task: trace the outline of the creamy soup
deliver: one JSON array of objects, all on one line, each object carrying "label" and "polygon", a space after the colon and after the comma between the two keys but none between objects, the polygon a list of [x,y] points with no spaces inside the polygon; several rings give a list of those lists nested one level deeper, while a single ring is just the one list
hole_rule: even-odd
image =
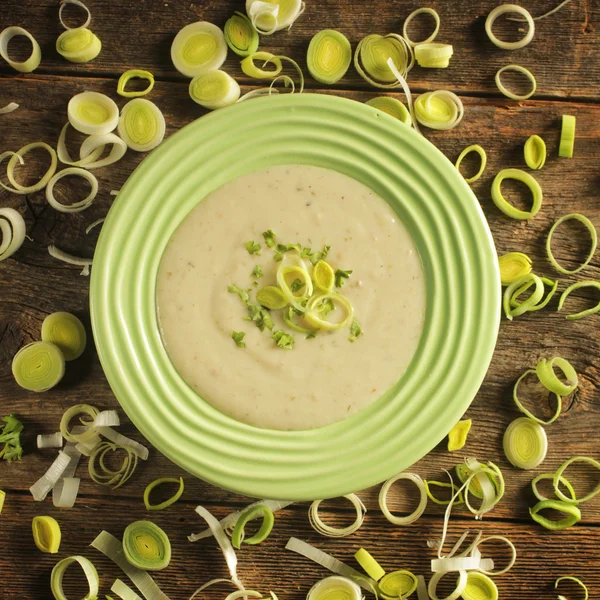
[{"label": "creamy soup", "polygon": [[[158,314],[164,344],[172,362],[182,377],[202,398],[227,415],[257,427],[286,430],[302,430],[324,426],[349,416],[373,403],[403,375],[417,347],[423,325],[425,306],[425,287],[421,262],[409,233],[386,202],[363,184],[341,173],[312,166],[291,165],[265,169],[239,177],[208,195],[183,221],[170,240],[162,258],[157,281]],[[227,291],[231,284],[250,290],[250,302],[254,302],[256,291],[267,285],[276,285],[276,271],[280,264],[274,260],[274,249],[266,247],[262,233],[272,229],[280,244],[298,243],[315,251],[328,244],[331,248],[326,260],[333,268],[353,271],[339,290],[350,302],[364,334],[349,342],[350,328],[320,333],[311,339],[286,327],[280,311],[270,311],[276,328],[294,335],[294,349],[278,348],[268,328],[261,332],[253,322],[243,319],[249,313],[238,295]],[[245,246],[251,240],[261,245],[261,254],[250,254]],[[245,332],[244,347],[237,347],[231,332]],[[258,279],[251,274],[256,266],[261,265],[264,275]]]}]

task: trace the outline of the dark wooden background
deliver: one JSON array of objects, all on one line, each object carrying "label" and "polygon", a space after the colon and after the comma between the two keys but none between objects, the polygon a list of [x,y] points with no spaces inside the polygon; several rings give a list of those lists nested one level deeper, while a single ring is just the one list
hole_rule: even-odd
[{"label": "dark wooden background", "polygon": [[[493,46],[484,33],[484,20],[499,0],[366,3],[359,0],[307,1],[306,11],[290,31],[263,38],[260,48],[294,57],[303,67],[310,37],[322,28],[338,28],[354,45],[366,34],[400,32],[405,17],[418,6],[433,6],[443,20],[438,41],[453,43],[456,52],[448,70],[413,69],[408,80],[415,93],[442,88],[459,92],[465,104],[465,120],[451,132],[424,132],[453,162],[464,146],[478,142],[488,151],[488,168],[474,189],[489,220],[499,254],[516,249],[531,254],[538,274],[557,276],[543,254],[544,240],[552,221],[564,214],[580,210],[600,226],[600,63],[599,52],[600,3],[596,0],[575,0],[552,17],[539,22],[533,42],[524,49],[509,53]],[[106,215],[113,199],[109,192],[123,184],[144,155],[130,151],[118,164],[96,171],[101,191],[92,207],[74,216],[53,211],[42,192],[23,197],[0,190],[0,206],[13,206],[25,216],[29,238],[14,257],[0,264],[0,414],[16,413],[25,423],[25,454],[21,463],[0,463],[0,487],[8,493],[0,521],[0,598],[49,599],[49,577],[58,558],[81,553],[94,561],[101,576],[104,594],[121,571],[88,545],[103,528],[120,537],[128,522],[147,517],[142,501],[143,488],[156,477],[184,475],[187,489],[177,505],[150,517],[168,532],[173,544],[172,564],[154,578],[173,600],[188,598],[193,590],[208,579],[227,575],[224,562],[213,540],[189,544],[185,536],[204,526],[192,509],[200,502],[220,517],[250,501],[188,476],[155,450],[125,487],[113,493],[90,482],[83,461],[81,494],[74,509],[55,510],[50,499],[41,504],[33,501],[28,489],[52,462],[55,452],[35,450],[35,434],[56,432],[62,412],[74,403],[89,402],[103,409],[119,407],[105,379],[91,341],[83,357],[69,366],[62,384],[46,394],[32,394],[18,388],[11,375],[11,358],[23,344],[39,339],[41,323],[47,314],[60,309],[76,313],[89,327],[88,279],[79,275],[79,269],[53,260],[45,251],[48,244],[91,258],[98,232],[85,236],[86,225]],[[600,371],[598,317],[569,323],[555,311],[556,299],[547,310],[502,323],[495,357],[482,387],[467,415],[475,421],[465,451],[451,456],[442,445],[410,469],[424,477],[439,478],[466,455],[497,462],[504,470],[507,483],[506,499],[480,524],[485,532],[508,535],[518,547],[519,559],[512,572],[497,578],[501,598],[526,599],[554,598],[553,580],[560,575],[580,575],[589,586],[592,599],[600,595],[600,498],[583,505],[583,522],[565,532],[549,533],[529,521],[528,507],[534,503],[527,484],[536,473],[555,470],[567,457],[583,454],[600,458],[598,439],[600,424]],[[13,24],[27,28],[42,44],[43,62],[34,74],[18,74],[0,62],[0,106],[14,100],[22,106],[14,113],[0,117],[0,151],[15,150],[38,139],[54,145],[66,118],[67,101],[77,92],[90,89],[111,95],[121,107],[126,100],[116,95],[116,80],[125,69],[142,68],[154,72],[158,83],[149,97],[166,114],[167,136],[205,113],[187,97],[188,81],[173,68],[168,49],[178,29],[198,19],[222,25],[234,10],[243,10],[243,2],[163,0],[89,0],[93,31],[103,40],[102,54],[90,64],[74,65],[58,56],[53,46],[60,32],[57,0],[1,0],[0,29]],[[307,525],[307,504],[294,505],[278,514],[274,534],[261,546],[240,551],[240,575],[249,588],[277,591],[281,599],[299,600],[326,571],[283,549],[288,536],[296,535],[352,564],[355,550],[366,546],[388,570],[404,568],[427,575],[431,553],[424,540],[441,534],[443,508],[430,502],[424,517],[411,527],[397,528],[388,523],[378,510],[376,487],[359,494],[370,511],[360,532],[339,541],[321,537]],[[501,437],[508,423],[518,415],[510,397],[514,378],[540,358],[558,353],[571,360],[581,376],[580,388],[557,423],[547,429],[550,449],[544,465],[530,473],[511,468],[502,454]],[[528,223],[509,220],[493,206],[489,191],[494,174],[503,167],[523,167],[522,143],[533,133],[542,135],[548,144],[548,163],[536,176],[544,189],[544,204],[538,216]],[[537,77],[538,91],[532,100],[520,104],[500,96],[493,82],[497,68],[515,62],[530,68]],[[63,540],[58,556],[43,555],[35,549],[29,528],[33,515],[53,514],[62,526]],[[308,76],[307,89],[365,100],[381,93],[369,87],[352,68],[340,83],[325,90]],[[571,265],[586,252],[586,238],[580,229],[567,227],[555,238],[562,257]],[[556,158],[562,113],[577,115],[577,138],[573,160]],[[330,523],[341,524],[352,518],[347,503],[337,500],[325,505],[323,513]],[[455,511],[450,530],[453,534],[479,527],[464,509]],[[237,57],[230,53],[224,68],[248,90],[257,83],[242,75]],[[600,277],[600,261],[596,255],[590,267],[575,278],[561,278],[561,290],[574,279]],[[48,159],[42,153],[29,155],[26,177],[41,172]],[[554,7],[555,0],[524,3],[536,15]],[[409,509],[415,497],[409,492],[392,503],[398,510]],[[581,487],[596,485],[598,472],[581,472]],[[80,576],[66,576],[74,597],[81,597]],[[517,35],[515,24],[501,23],[508,37]],[[576,308],[597,300],[591,296],[571,303]],[[126,423],[122,430],[142,441],[142,436]],[[16,56],[27,56],[26,45],[14,44]],[[207,594],[214,598],[224,597],[222,589]],[[67,196],[67,181],[56,189]],[[77,8],[64,13],[78,18]]]}]

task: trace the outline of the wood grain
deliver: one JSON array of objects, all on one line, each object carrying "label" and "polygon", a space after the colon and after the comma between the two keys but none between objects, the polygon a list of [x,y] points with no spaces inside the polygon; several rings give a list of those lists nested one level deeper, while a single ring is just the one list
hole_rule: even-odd
[{"label": "wood grain", "polygon": [[[58,213],[47,205],[43,191],[23,197],[0,190],[0,206],[12,206],[24,214],[30,239],[14,257],[0,264],[0,413],[16,412],[26,426],[24,460],[0,466],[0,488],[8,491],[1,527],[0,598],[49,599],[49,573],[59,557],[82,553],[97,564],[105,593],[120,572],[88,545],[102,528],[120,536],[128,522],[147,517],[141,498],[145,486],[158,476],[185,476],[185,495],[175,507],[151,516],[170,535],[174,550],[172,566],[155,578],[172,599],[187,598],[203,581],[227,574],[214,540],[189,545],[186,535],[203,527],[193,507],[201,502],[221,517],[251,500],[213,487],[184,473],[154,449],[126,487],[116,491],[102,489],[89,481],[84,461],[78,472],[82,478],[81,496],[74,510],[56,510],[49,499],[41,505],[32,501],[28,488],[53,461],[54,451],[35,451],[35,434],[56,431],[63,410],[78,402],[89,402],[101,408],[119,408],[104,376],[92,343],[55,390],[37,396],[15,386],[10,367],[13,355],[23,343],[38,339],[43,317],[56,310],[68,310],[80,316],[89,330],[88,279],[79,275],[79,269],[53,260],[45,249],[51,243],[78,255],[92,257],[98,230],[85,235],[87,225],[106,214],[113,200],[109,190],[120,188],[145,155],[129,151],[121,162],[96,172],[101,190],[92,208],[75,215]],[[431,2],[443,18],[440,40],[454,43],[456,54],[449,70],[411,72],[411,84],[416,91],[445,87],[462,92],[467,116],[458,129],[424,134],[453,162],[465,146],[480,142],[488,151],[488,167],[482,179],[473,186],[487,218],[499,253],[520,249],[532,256],[536,273],[557,277],[544,255],[544,240],[554,219],[578,210],[600,225],[599,184],[600,62],[597,55],[599,2],[575,0],[552,19],[541,21],[534,41],[527,49],[510,54],[492,47],[483,34],[483,19],[498,2]],[[411,469],[424,477],[439,479],[466,455],[497,462],[506,474],[507,492],[502,502],[481,525],[485,532],[507,534],[519,548],[518,566],[497,581],[501,598],[537,599],[556,595],[551,588],[556,575],[579,574],[589,584],[591,598],[600,594],[600,570],[596,552],[600,538],[600,500],[583,505],[583,523],[567,531],[550,534],[531,523],[527,512],[533,501],[528,485],[535,473],[553,470],[567,458],[579,454],[598,456],[599,405],[598,400],[600,340],[596,318],[567,323],[553,300],[547,310],[502,323],[495,355],[485,381],[467,414],[475,423],[465,450],[452,456],[441,445]],[[169,44],[180,26],[201,18],[221,24],[243,3],[140,0],[136,2],[89,0],[94,19],[91,26],[105,44],[101,56],[88,66],[64,63],[52,48],[59,32],[56,1],[5,0],[0,7],[0,25],[24,25],[41,42],[45,59],[36,74],[19,75],[0,65],[0,98],[21,103],[17,112],[0,117],[0,153],[40,139],[54,145],[66,118],[66,105],[72,94],[88,89],[109,93],[122,107],[125,101],[116,95],[116,77],[127,68],[148,68],[158,79],[151,98],[165,112],[168,136],[205,113],[187,96],[187,81],[171,68]],[[395,528],[386,522],[377,506],[377,487],[360,493],[369,511],[363,529],[345,540],[329,540],[311,531],[306,518],[307,504],[294,505],[278,514],[276,529],[265,545],[240,552],[240,574],[249,587],[279,592],[281,598],[300,599],[326,572],[283,549],[288,536],[297,536],[353,565],[352,555],[361,545],[372,551],[386,569],[407,568],[426,574],[432,553],[423,541],[439,535],[444,508],[430,503],[422,520],[408,528]],[[518,414],[510,397],[514,380],[527,367],[558,353],[570,359],[580,374],[581,384],[559,421],[547,429],[551,449],[543,465],[531,473],[511,468],[502,455],[501,440],[506,425]],[[354,0],[313,3],[291,31],[266,38],[264,47],[302,60],[311,35],[325,27],[339,28],[355,43],[367,33],[399,31],[404,17],[421,3],[381,3],[377,8]],[[533,133],[543,135],[550,154],[545,169],[535,174],[544,189],[544,206],[531,222],[510,221],[494,207],[489,191],[495,173],[506,166],[523,167],[522,144]],[[541,88],[535,100],[520,104],[496,96],[493,80],[494,70],[510,61],[533,68]],[[42,555],[33,548],[29,521],[37,514],[54,514],[63,528],[64,541],[59,556]],[[555,235],[556,253],[568,266],[585,254],[587,239],[580,229],[566,227]],[[352,70],[334,89],[324,90],[308,80],[310,90],[364,101],[380,93],[365,86]],[[577,115],[576,151],[573,160],[556,158],[562,113]],[[350,522],[350,506],[338,499],[324,505],[323,513],[332,524]],[[391,493],[390,507],[409,512],[415,501],[413,490],[406,486]],[[464,510],[457,510],[451,526],[452,536],[479,527]],[[46,165],[43,153],[33,153],[20,176],[33,177]],[[598,256],[579,277],[561,278],[559,290],[578,278],[600,278]],[[597,475],[583,470],[572,477],[583,489],[597,482]],[[67,178],[56,193],[83,193],[85,187]],[[230,56],[225,67],[250,89],[235,60]],[[73,598],[81,594],[80,579],[66,578]],[[597,300],[591,295],[571,303],[574,310]],[[125,418],[123,433],[144,441]],[[555,5],[545,0],[535,4],[536,15]],[[517,189],[507,185],[507,195],[519,202]],[[69,144],[75,152],[78,137]],[[530,403],[540,409],[540,398]]]}]

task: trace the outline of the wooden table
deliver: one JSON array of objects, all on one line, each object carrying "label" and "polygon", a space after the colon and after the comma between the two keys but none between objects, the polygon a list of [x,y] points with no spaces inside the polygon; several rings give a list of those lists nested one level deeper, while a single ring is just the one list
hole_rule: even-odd
[{"label": "wooden table", "polygon": [[[114,198],[108,193],[123,184],[144,155],[130,151],[118,164],[97,171],[101,190],[92,208],[74,215],[58,213],[47,204],[43,191],[23,197],[0,190],[0,206],[13,206],[25,217],[29,239],[14,257],[0,264],[0,414],[16,413],[25,425],[23,461],[0,465],[0,487],[8,492],[0,523],[0,598],[49,599],[50,571],[59,558],[81,553],[94,561],[101,576],[103,594],[121,573],[115,566],[88,545],[103,528],[120,537],[127,523],[148,517],[141,500],[144,488],[153,478],[184,475],[187,489],[177,506],[151,516],[170,535],[174,553],[170,567],[154,577],[173,600],[188,598],[195,588],[210,578],[226,576],[225,564],[212,539],[191,545],[185,537],[204,526],[192,509],[200,503],[220,517],[248,503],[249,499],[215,488],[184,473],[154,449],[127,485],[115,492],[93,484],[82,467],[81,495],[73,509],[55,509],[50,499],[41,504],[33,501],[28,489],[53,461],[55,451],[36,451],[35,435],[56,431],[64,409],[84,401],[105,409],[119,407],[105,379],[91,341],[82,359],[69,365],[63,382],[52,391],[36,395],[19,389],[11,376],[11,358],[23,344],[39,339],[43,317],[56,310],[74,311],[89,326],[88,281],[77,268],[52,260],[45,248],[52,243],[75,254],[92,257],[98,231],[85,235],[86,225],[106,215]],[[539,22],[533,42],[526,48],[512,53],[493,47],[484,33],[484,19],[498,0],[438,1],[427,3],[439,12],[442,22],[439,41],[453,43],[456,52],[448,70],[413,69],[408,80],[414,93],[446,88],[459,93],[465,104],[465,120],[450,132],[424,132],[453,162],[463,147],[480,142],[490,158],[484,177],[473,186],[489,221],[499,253],[516,250],[529,253],[539,274],[556,277],[544,254],[544,239],[555,218],[579,210],[600,225],[599,183],[600,91],[600,1],[575,0],[554,16]],[[518,565],[497,580],[501,598],[553,598],[555,577],[579,574],[588,585],[592,599],[600,595],[600,498],[583,505],[583,522],[564,532],[551,533],[532,523],[527,510],[534,503],[528,485],[534,474],[554,470],[571,455],[589,455],[599,458],[600,412],[597,387],[600,383],[598,316],[570,323],[557,311],[554,299],[547,310],[510,321],[503,320],[492,366],[468,414],[474,423],[465,451],[450,455],[442,444],[410,470],[437,480],[466,455],[496,462],[504,469],[508,489],[502,503],[478,525],[464,509],[455,511],[449,531],[454,535],[468,528],[509,536],[519,549]],[[0,106],[14,100],[22,106],[14,113],[0,117],[0,151],[17,149],[38,139],[56,145],[71,95],[86,89],[107,93],[122,106],[125,100],[116,95],[116,80],[126,68],[151,70],[158,80],[150,98],[165,112],[168,135],[205,113],[188,98],[188,81],[172,67],[169,51],[174,34],[190,21],[207,20],[222,26],[235,9],[243,10],[243,2],[160,0],[89,0],[93,29],[104,43],[101,55],[89,64],[77,65],[62,61],[53,48],[60,31],[55,0],[4,0],[0,6],[0,27],[19,25],[29,30],[41,43],[44,59],[34,74],[21,75],[0,63]],[[296,504],[278,514],[274,533],[262,546],[239,552],[241,576],[249,588],[277,591],[284,600],[300,599],[326,571],[283,549],[288,537],[295,535],[352,564],[356,549],[366,546],[387,570],[404,568],[427,575],[431,553],[424,540],[440,536],[443,508],[430,502],[424,517],[411,527],[395,528],[380,514],[376,487],[359,494],[370,511],[360,532],[345,539],[322,538],[308,526],[306,504]],[[512,384],[522,370],[558,353],[570,359],[580,374],[580,387],[558,422],[548,428],[549,452],[545,463],[533,473],[512,469],[502,454],[502,435],[509,422],[519,415],[511,399]],[[374,3],[357,0],[307,1],[307,10],[290,31],[263,38],[261,48],[293,57],[303,65],[310,36],[324,28],[338,28],[355,44],[368,33],[400,32],[405,16],[423,4],[415,1]],[[493,206],[489,187],[496,172],[506,166],[524,168],[522,144],[533,133],[542,135],[548,146],[548,163],[536,176],[544,190],[544,205],[538,216],[529,222],[509,220]],[[515,62],[531,68],[537,77],[538,91],[532,100],[520,103],[500,96],[493,82],[497,68]],[[62,526],[63,542],[57,556],[41,554],[34,547],[30,531],[31,518],[42,513],[55,516]],[[309,77],[306,88],[364,101],[381,93],[367,85],[351,67],[345,79],[325,90]],[[580,229],[566,227],[555,239],[565,263],[572,266],[586,251],[587,239]],[[577,115],[576,155],[571,160],[557,158],[561,114]],[[322,514],[332,523],[348,523],[352,517],[348,503],[338,500],[325,505]],[[242,75],[237,57],[230,53],[224,68],[241,82],[244,93],[257,84]],[[560,290],[578,278],[600,278],[600,261],[595,257],[587,271],[573,278],[561,278]],[[391,504],[398,510],[409,510],[415,496],[408,493]],[[526,3],[538,15],[553,7],[555,0]],[[46,156],[31,156],[27,167],[41,173]],[[599,473],[586,471],[582,485],[596,485]],[[72,576],[72,597],[81,597],[80,578]],[[574,308],[595,302],[593,296],[571,302]],[[122,431],[142,441],[130,423]]]}]

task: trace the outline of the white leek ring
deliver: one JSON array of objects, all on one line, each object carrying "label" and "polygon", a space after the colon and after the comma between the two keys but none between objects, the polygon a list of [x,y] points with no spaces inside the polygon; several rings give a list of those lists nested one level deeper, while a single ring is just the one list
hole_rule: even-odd
[{"label": "white leek ring", "polygon": [[[495,76],[495,82],[500,92],[507,97],[514,100],[521,101],[527,100],[529,98],[536,92],[537,84],[535,77],[532,72],[527,69],[526,68],[516,64],[509,64],[498,70]],[[507,71],[512,71],[520,73],[526,76],[529,81],[530,81],[531,87],[530,91],[524,94],[516,94],[507,89],[502,82],[501,78],[502,74]]]},{"label": "white leek ring", "polygon": [[0,249],[0,261],[7,259],[20,249],[24,241],[26,233],[26,227],[25,222],[21,214],[14,209],[8,207],[0,208],[0,232],[1,236]]},{"label": "white leek ring", "polygon": [[[379,505],[383,513],[387,520],[396,525],[408,525],[414,522],[421,517],[425,510],[427,503],[426,487],[421,477],[418,475],[410,473],[400,473],[383,484],[379,496]],[[413,482],[418,488],[420,495],[420,499],[419,504],[412,514],[402,517],[396,516],[391,513],[387,504],[387,497],[389,490],[393,484],[401,479],[405,479]]]},{"label": "white leek ring", "polygon": [[51,575],[51,589],[54,596],[55,600],[68,600],[63,589],[63,581],[64,573],[70,565],[76,562],[82,567],[88,583],[89,588],[88,592],[81,600],[96,600],[99,592],[99,577],[96,569],[92,563],[86,558],[82,556],[73,556],[65,558],[58,562],[53,569]]},{"label": "white leek ring", "polygon": [[95,152],[107,145],[113,145],[111,151],[107,157],[89,162],[86,161],[83,165],[86,169],[93,169],[107,166],[116,162],[124,156],[127,150],[127,144],[119,137],[113,133],[101,135],[92,135],[85,139],[80,148],[80,159],[84,161],[95,154]]},{"label": "white leek ring", "polygon": [[484,149],[480,145],[477,144],[466,147],[460,154],[455,164],[456,169],[460,172],[460,165],[465,157],[472,152],[477,153],[480,158],[480,168],[475,174],[470,177],[465,177],[465,181],[470,184],[478,180],[485,170],[487,162],[487,155]]},{"label": "white leek ring", "polygon": [[391,60],[402,77],[405,78],[414,65],[414,55],[412,47],[402,36],[395,34],[390,34],[383,36],[376,34],[371,34],[362,39],[357,46],[354,55],[354,66],[363,79],[376,87],[385,88],[399,87],[401,83],[388,64]]},{"label": "white leek ring", "polygon": [[[46,199],[51,206],[60,212],[67,213],[75,213],[80,212],[88,208],[93,203],[98,191],[98,180],[94,175],[85,170],[80,168],[70,167],[55,174],[49,182],[46,188]],[[61,204],[54,196],[54,187],[57,182],[64,177],[73,175],[80,176],[89,182],[91,189],[87,197],[81,201],[68,205]]]},{"label": "white leek ring", "polygon": [[319,507],[323,500],[317,500],[312,503],[308,512],[309,521],[312,527],[319,533],[324,536],[331,537],[345,537],[357,531],[362,525],[367,511],[365,506],[356,494],[351,494],[342,496],[352,503],[356,513],[355,521],[349,526],[342,528],[338,528],[327,525],[321,519],[319,515]]},{"label": "white leek ring", "polygon": [[[7,166],[7,176],[9,181],[13,187],[11,188],[0,181],[0,186],[9,191],[17,194],[26,195],[40,190],[44,188],[50,180],[56,171],[57,165],[57,155],[53,148],[43,142],[34,142],[23,147],[16,152],[5,152],[0,155],[0,163],[6,158],[11,157]],[[17,163],[24,164],[23,156],[32,150],[37,148],[42,148],[50,154],[51,159],[51,163],[46,172],[38,182],[30,186],[23,186],[16,181],[14,175],[14,170]]]},{"label": "white leek ring", "polygon": [[118,125],[118,133],[130,149],[140,152],[148,152],[160,144],[164,138],[166,127],[164,116],[158,107],[147,99],[137,98],[128,102],[122,109]]},{"label": "white leek ring", "polygon": [[[518,5],[512,4],[504,4],[493,9],[488,16],[485,23],[485,29],[488,36],[492,43],[501,49],[510,50],[514,50],[522,48],[529,44],[532,40],[535,32],[535,23],[530,13],[524,8]],[[526,34],[522,39],[514,42],[506,42],[497,38],[492,30],[494,24],[497,18],[508,13],[515,13],[523,16],[528,27]]]},{"label": "white leek ring", "polygon": [[[406,19],[403,26],[403,37],[408,43],[410,45],[414,47],[418,45],[433,42],[439,32],[440,24],[440,18],[438,14],[434,9],[425,7],[414,10]],[[415,42],[408,37],[408,25],[414,18],[421,14],[428,14],[433,17],[435,24],[434,31],[424,40]]]},{"label": "white leek ring", "polygon": [[[122,73],[119,79],[117,89],[117,93],[123,97],[130,98],[140,97],[148,94],[153,89],[155,81],[152,73],[146,70],[132,69]],[[148,85],[144,90],[138,91],[127,91],[126,86],[131,79],[143,79],[148,81]]]},{"label": "white leek ring", "polygon": [[226,107],[235,103],[239,99],[241,91],[239,85],[232,77],[222,70],[214,70],[205,74],[199,75],[193,78],[189,86],[189,94],[193,101],[207,109],[213,110]]},{"label": "white leek ring", "polygon": [[[70,30],[75,29],[84,28],[88,27],[91,22],[91,12],[84,3],[79,0],[61,0],[59,11],[59,19],[61,24],[65,29]],[[86,20],[83,25],[76,27],[69,27],[65,22],[62,15],[64,9],[67,4],[72,4],[78,6],[82,8],[86,11],[87,15]]]},{"label": "white leek ring", "polygon": [[97,92],[83,92],[71,98],[68,105],[68,119],[72,126],[79,131],[85,134],[92,135],[103,135],[112,132],[118,126],[119,110],[116,104],[112,99],[105,95]]},{"label": "white leek ring", "polygon": [[213,24],[205,21],[201,21],[184,26],[177,34],[171,46],[171,59],[176,69],[185,76],[192,78],[220,68],[225,61],[228,47],[223,33],[220,28]]},{"label": "white leek ring", "polygon": [[416,118],[421,124],[429,128],[439,130],[448,130],[457,126],[462,120],[464,113],[464,107],[462,102],[458,96],[452,92],[445,90],[437,90],[432,92],[428,92],[419,96],[415,102],[414,107]]},{"label": "white leek ring", "polygon": [[73,160],[69,154],[66,144],[66,136],[68,128],[72,125],[67,121],[63,127],[59,136],[57,147],[58,160],[64,164],[75,167],[81,167],[96,161],[102,154],[104,150],[104,146],[99,147],[90,155],[84,160]]},{"label": "white leek ring", "polygon": [[86,63],[94,59],[100,54],[102,47],[101,40],[91,31],[85,27],[73,29],[69,29],[61,34],[56,41],[56,51],[67,60],[73,63]]},{"label": "white leek ring", "polygon": [[458,571],[459,577],[455,590],[445,598],[441,599],[437,596],[437,586],[439,582],[447,573],[434,573],[429,581],[428,590],[429,597],[433,600],[456,600],[460,598],[467,585],[468,579],[467,571]]},{"label": "white leek ring", "polygon": [[[5,28],[0,34],[0,56],[14,69],[23,73],[29,73],[35,70],[40,64],[42,56],[40,47],[37,41],[29,32],[22,28],[13,26]],[[8,54],[8,45],[11,39],[17,36],[23,36],[28,38],[32,45],[32,52],[30,56],[27,60],[22,62],[18,61],[13,61]]]}]

